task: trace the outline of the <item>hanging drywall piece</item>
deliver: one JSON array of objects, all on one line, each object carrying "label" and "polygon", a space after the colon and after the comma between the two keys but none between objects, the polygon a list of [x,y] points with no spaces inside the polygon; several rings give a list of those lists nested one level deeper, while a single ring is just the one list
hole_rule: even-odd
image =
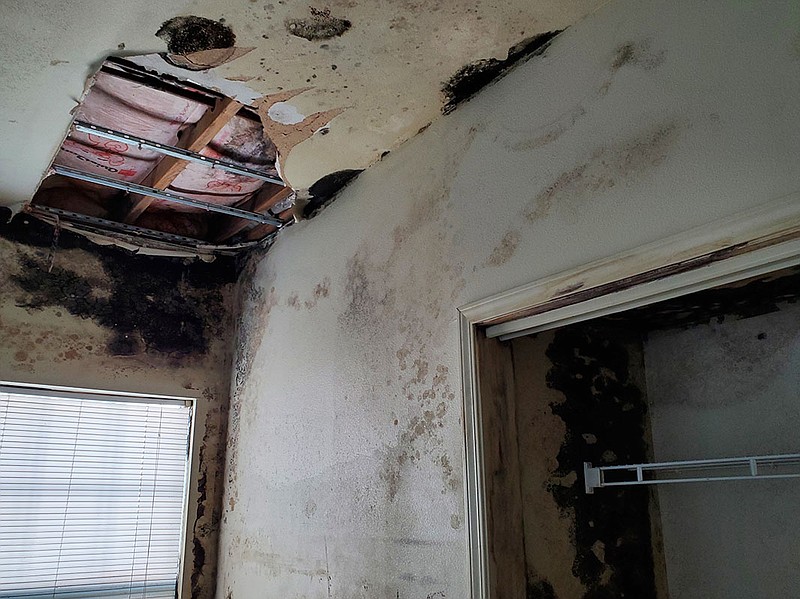
[{"label": "hanging drywall piece", "polygon": [[259,101],[254,104],[261,119],[265,134],[276,146],[279,160],[279,164],[285,161],[291,149],[307,139],[315,132],[324,127],[345,110],[341,107],[319,112],[306,116],[296,107],[287,101],[311,89],[309,86],[265,96]]},{"label": "hanging drywall piece", "polygon": [[163,54],[147,54],[125,57],[125,60],[159,76],[170,76],[180,81],[186,81],[213,90],[238,101],[245,105],[249,105],[261,98],[261,94],[239,81],[222,77],[210,70],[206,71],[195,71],[190,75],[187,70],[170,63]]},{"label": "hanging drywall piece", "polygon": [[183,55],[175,54],[167,54],[167,59],[173,64],[178,67],[194,71],[200,71],[210,69],[232,61],[245,55],[254,50],[254,47],[229,47],[231,48],[212,49],[195,52]]}]

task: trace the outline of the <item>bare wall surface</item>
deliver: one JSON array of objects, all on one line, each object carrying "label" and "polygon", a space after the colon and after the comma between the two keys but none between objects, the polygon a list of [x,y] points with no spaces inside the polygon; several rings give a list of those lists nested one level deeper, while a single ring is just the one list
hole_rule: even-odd
[{"label": "bare wall surface", "polygon": [[183,598],[201,599],[213,596],[224,465],[224,449],[228,415],[228,405],[236,273],[228,265],[187,263],[182,260],[136,256],[117,248],[101,248],[63,230],[55,239],[52,227],[20,214],[8,225],[4,213],[0,216],[0,380],[19,382],[192,397],[197,399],[193,468],[190,481],[186,573]]},{"label": "bare wall surface", "polygon": [[218,597],[460,598],[469,596],[463,493],[463,439],[456,306],[729,215],[800,189],[796,158],[800,150],[800,36],[795,3],[693,2],[615,2],[559,36],[543,55],[527,62],[362,175],[319,217],[286,230],[267,257],[255,264],[248,282],[237,347]]},{"label": "bare wall surface", "polygon": [[[800,387],[800,305],[783,303],[781,311],[741,320],[729,319],[683,330],[652,333],[645,345],[646,370],[656,460],[662,461],[792,453],[800,451],[797,432],[800,422],[797,391]],[[800,595],[800,574],[797,569],[800,544],[796,523],[800,514],[800,481],[792,479],[769,481],[739,481],[663,486],[659,491],[670,594],[671,599],[762,599]]]}]

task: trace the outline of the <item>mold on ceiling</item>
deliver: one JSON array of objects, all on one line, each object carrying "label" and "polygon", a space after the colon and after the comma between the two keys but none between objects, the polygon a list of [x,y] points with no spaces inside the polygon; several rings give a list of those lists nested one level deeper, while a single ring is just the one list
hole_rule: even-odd
[{"label": "mold on ceiling", "polygon": [[68,133],[27,210],[37,216],[63,222],[73,228],[135,237],[143,245],[170,244],[207,250],[215,247],[244,249],[279,229],[292,218],[293,191],[282,180],[278,172],[279,151],[285,151],[285,139],[279,149],[264,133],[264,127],[254,108],[247,107],[235,98],[186,81],[151,72],[126,59],[108,59],[93,78]]},{"label": "mold on ceiling", "polygon": [[[330,0],[324,3],[277,0],[244,0],[228,3],[211,0],[168,0],[156,6],[143,0],[129,0],[123,3],[88,0],[66,4],[50,0],[8,0],[0,28],[5,60],[2,66],[4,85],[0,92],[5,118],[0,120],[0,134],[7,146],[21,149],[0,156],[0,204],[18,209],[31,199],[54,156],[65,158],[62,143],[84,94],[84,87],[109,55],[127,60],[142,69],[232,97],[244,106],[237,122],[257,114],[263,125],[263,142],[277,148],[276,174],[305,202],[320,206],[328,200],[309,191],[322,180],[327,189],[332,181],[347,180],[417,133],[519,59],[536,53],[551,36],[603,5],[606,0],[479,0],[475,2],[410,0],[388,3]],[[152,210],[166,207],[155,201]]]}]

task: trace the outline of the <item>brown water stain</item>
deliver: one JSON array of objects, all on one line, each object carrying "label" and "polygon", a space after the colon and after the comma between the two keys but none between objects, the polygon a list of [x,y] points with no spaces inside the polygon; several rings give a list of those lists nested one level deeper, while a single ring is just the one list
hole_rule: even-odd
[{"label": "brown water stain", "polygon": [[636,180],[649,171],[657,167],[666,159],[670,147],[677,141],[682,124],[675,120],[670,120],[638,136],[594,151],[588,160],[559,175],[552,183],[535,196],[524,210],[524,216],[530,222],[534,222],[547,216],[556,205],[561,207],[566,206],[576,209],[591,198],[608,191],[618,185],[624,185]]},{"label": "brown water stain", "polygon": [[520,236],[519,232],[515,230],[511,230],[505,234],[498,245],[494,248],[489,256],[485,261],[484,266],[489,266],[494,267],[503,265],[512,258],[520,242]]},{"label": "brown water stain", "polygon": [[630,41],[618,46],[610,66],[608,77],[598,89],[598,96],[604,96],[608,92],[618,71],[627,67],[632,67],[647,71],[653,70],[661,66],[665,62],[666,54],[664,50],[656,51],[652,50],[650,40],[644,40]]}]

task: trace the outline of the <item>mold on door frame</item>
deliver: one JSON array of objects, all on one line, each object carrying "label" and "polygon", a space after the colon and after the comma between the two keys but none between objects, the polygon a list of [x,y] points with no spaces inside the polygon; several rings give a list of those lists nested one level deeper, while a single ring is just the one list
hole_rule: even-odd
[{"label": "mold on door frame", "polygon": [[[465,439],[464,457],[465,496],[471,599],[488,599],[498,597],[497,586],[501,578],[492,574],[504,568],[517,575],[517,584],[508,589],[509,596],[525,598],[524,567],[509,549],[499,545],[508,541],[513,549],[514,534],[491,525],[489,509],[490,471],[486,461],[492,450],[485,439],[486,421],[507,421],[509,412],[500,408],[507,403],[503,391],[510,388],[509,375],[501,372],[487,373],[483,364],[499,362],[490,347],[500,345],[494,338],[507,339],[594,318],[672,298],[800,264],[800,192],[716,222],[615,256],[598,260],[582,267],[460,307],[460,322]],[[513,514],[520,510],[513,497],[503,497],[504,509]]]}]

